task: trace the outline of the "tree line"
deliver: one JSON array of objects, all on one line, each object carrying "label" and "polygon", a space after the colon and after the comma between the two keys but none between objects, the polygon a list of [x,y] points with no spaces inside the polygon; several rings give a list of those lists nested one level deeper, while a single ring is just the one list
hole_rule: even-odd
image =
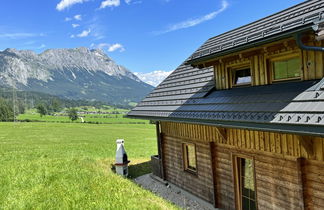
[{"label": "tree line", "polygon": [[88,106],[92,106],[98,109],[106,105],[114,106],[120,108],[129,108],[131,107],[120,105],[113,105],[105,102],[97,101],[77,100],[65,99],[43,93],[26,91],[19,91],[13,92],[13,90],[9,88],[0,88],[0,121],[14,121],[14,114],[18,115],[25,113],[25,110],[29,109],[36,108],[38,113],[42,116],[46,115],[50,115],[56,112],[59,112],[65,108],[69,108],[69,116],[70,114],[74,120],[76,111],[72,107]]}]

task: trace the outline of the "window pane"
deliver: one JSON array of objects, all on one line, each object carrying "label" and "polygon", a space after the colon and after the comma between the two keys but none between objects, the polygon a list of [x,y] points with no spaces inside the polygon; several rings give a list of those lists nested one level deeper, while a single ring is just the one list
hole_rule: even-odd
[{"label": "window pane", "polygon": [[250,210],[256,210],[256,202],[255,201],[251,201],[250,199]]},{"label": "window pane", "polygon": [[186,144],[185,147],[187,168],[186,169],[196,170],[196,159],[195,146],[192,144]]},{"label": "window pane", "polygon": [[287,64],[288,70],[288,78],[292,78],[299,77],[300,75],[300,60],[297,58],[293,58],[295,59],[291,59],[287,61],[288,65]]},{"label": "window pane", "polygon": [[196,164],[195,151],[195,147],[192,145],[188,145],[188,156],[189,164],[188,164],[190,168],[195,169],[196,169]]},{"label": "window pane", "polygon": [[251,83],[251,76],[250,69],[244,69],[240,70],[237,70],[233,73],[235,74],[234,77],[234,83],[235,85]]},{"label": "window pane", "polygon": [[248,191],[250,191],[248,187],[246,186],[249,186],[249,180],[243,178],[242,183],[243,183],[242,190],[242,195],[246,197],[249,197],[250,196],[250,192]]},{"label": "window pane", "polygon": [[252,159],[249,159],[239,158],[240,170],[239,174],[241,178],[240,188],[242,203],[242,208],[243,210],[248,209],[255,209],[255,195],[254,176],[254,172],[253,163]]},{"label": "window pane", "polygon": [[[255,200],[255,191],[254,190],[250,190],[250,198],[254,200]],[[253,187],[254,189],[254,186]]]},{"label": "window pane", "polygon": [[249,210],[250,208],[250,200],[247,198],[243,197],[242,200],[242,209],[245,210]]},{"label": "window pane", "polygon": [[300,59],[298,58],[294,58],[290,59],[281,61],[277,61],[273,62],[273,70],[274,68],[273,74],[274,80],[286,79],[300,77]]},{"label": "window pane", "polygon": [[276,80],[283,79],[287,78],[287,65],[286,61],[276,61],[278,62],[274,62],[274,79]]}]

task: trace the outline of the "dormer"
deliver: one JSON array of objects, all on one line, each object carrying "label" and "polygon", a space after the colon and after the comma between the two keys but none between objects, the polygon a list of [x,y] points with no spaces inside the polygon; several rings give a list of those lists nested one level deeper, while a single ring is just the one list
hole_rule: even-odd
[{"label": "dormer", "polygon": [[191,56],[187,63],[197,68],[213,67],[214,71],[215,85],[217,90],[227,89],[251,86],[265,85],[284,82],[322,79],[324,75],[323,69],[324,35],[324,15],[321,11],[313,10],[311,11],[304,7],[293,11],[287,10],[269,17],[241,27],[209,39]]}]

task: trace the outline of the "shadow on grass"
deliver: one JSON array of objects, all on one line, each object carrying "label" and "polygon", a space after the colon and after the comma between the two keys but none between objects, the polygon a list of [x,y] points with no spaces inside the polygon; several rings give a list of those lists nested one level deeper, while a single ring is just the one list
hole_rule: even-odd
[{"label": "shadow on grass", "polygon": [[[128,168],[128,176],[127,178],[133,179],[146,174],[151,173],[151,161],[142,162],[138,163],[135,163],[138,161],[133,161],[135,162],[134,164],[130,164]],[[115,166],[114,164],[111,164],[111,170],[115,173],[116,173]]]}]

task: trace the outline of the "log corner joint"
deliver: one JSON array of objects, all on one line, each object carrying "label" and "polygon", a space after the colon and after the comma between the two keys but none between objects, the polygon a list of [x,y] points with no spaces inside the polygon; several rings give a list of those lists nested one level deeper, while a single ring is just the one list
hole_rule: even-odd
[{"label": "log corner joint", "polygon": [[221,136],[226,143],[227,140],[227,133],[225,128],[223,128],[217,127],[217,131],[220,136]]},{"label": "log corner joint", "polygon": [[301,136],[300,139],[300,143],[302,146],[310,156],[313,156],[314,154],[313,141],[312,137],[306,136]]}]

